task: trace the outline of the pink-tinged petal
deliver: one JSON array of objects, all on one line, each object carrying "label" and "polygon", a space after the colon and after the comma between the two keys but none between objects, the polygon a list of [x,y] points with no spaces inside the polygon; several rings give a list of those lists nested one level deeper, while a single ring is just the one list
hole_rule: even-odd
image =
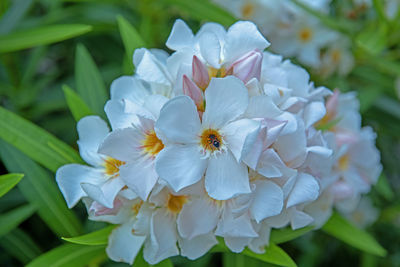
[{"label": "pink-tinged petal", "polygon": [[182,189],[199,181],[203,177],[207,164],[207,160],[203,158],[197,145],[168,145],[157,155],[155,168],[160,178],[168,183],[175,192],[177,192]]},{"label": "pink-tinged petal", "polygon": [[326,108],[327,114],[330,118],[334,118],[336,114],[337,108],[339,103],[339,99],[340,91],[336,89],[333,94],[333,95],[330,96],[326,102]]},{"label": "pink-tinged petal", "polygon": [[226,43],[224,49],[225,58],[226,62],[232,62],[239,58],[246,53],[255,50],[263,51],[268,45],[269,47],[269,42],[265,39],[259,31],[254,23],[247,21],[239,21],[232,25],[228,30],[226,37]]},{"label": "pink-tinged petal", "polygon": [[205,92],[206,105],[206,109],[203,115],[203,126],[209,128],[215,129],[215,128],[219,129],[230,122],[234,120],[244,113],[247,108],[249,100],[247,89],[241,80],[233,76],[229,76],[224,78],[213,78]]},{"label": "pink-tinged petal", "polygon": [[211,197],[218,200],[225,200],[233,197],[240,194],[251,193],[249,182],[247,167],[244,163],[238,163],[230,151],[222,152],[222,153],[210,158],[208,166],[206,173],[205,182],[205,186],[206,190]]},{"label": "pink-tinged petal", "polygon": [[193,34],[191,30],[186,24],[186,23],[179,19],[177,19],[174,24],[170,34],[166,43],[166,46],[172,50],[178,50],[191,45],[193,41]]},{"label": "pink-tinged petal", "polygon": [[140,236],[132,234],[132,223],[128,222],[114,229],[109,237],[108,241],[108,245],[106,250],[108,257],[114,261],[119,262],[123,262],[133,264],[134,260],[136,256],[139,252],[147,236]]},{"label": "pink-tinged petal", "polygon": [[270,181],[259,180],[255,182],[256,188],[254,192],[253,191],[254,197],[253,202],[250,208],[251,213],[253,218],[259,223],[265,218],[277,215],[282,211],[283,205],[283,193],[280,187],[276,184]]},{"label": "pink-tinged petal", "polygon": [[206,67],[198,58],[198,57],[194,55],[193,57],[192,66],[192,76],[193,80],[198,86],[204,90],[208,85],[210,81],[210,80],[207,68]]},{"label": "pink-tinged petal", "polygon": [[257,51],[252,51],[235,61],[229,69],[230,69],[234,76],[238,77],[240,79],[245,83],[249,81],[253,78],[260,80],[261,70],[262,61],[263,55],[261,52]]},{"label": "pink-tinged petal", "polygon": [[334,196],[335,200],[341,200],[349,198],[353,196],[354,195],[354,191],[352,187],[347,183],[343,181],[338,181],[330,187],[329,192]]},{"label": "pink-tinged petal", "polygon": [[127,164],[120,167],[120,177],[130,189],[138,195],[142,200],[146,201],[151,191],[155,185],[158,179],[158,175],[155,170],[154,166],[154,162],[152,159],[148,159],[148,160],[144,162],[138,161],[132,162]]},{"label": "pink-tinged petal", "polygon": [[242,119],[230,123],[221,129],[223,135],[228,147],[235,157],[238,162],[240,162],[244,156],[248,154],[257,138],[260,127],[260,122],[255,120],[247,119]]},{"label": "pink-tinged petal", "polygon": [[204,101],[203,94],[200,88],[189,78],[185,75],[183,77],[183,93],[188,96],[193,100],[197,107],[199,111],[204,111]]},{"label": "pink-tinged petal", "polygon": [[82,189],[86,192],[87,196],[91,198],[107,208],[113,208],[113,205],[115,198],[119,192],[125,185],[125,184],[122,180],[117,177],[118,178],[112,178],[108,180],[103,184],[100,186],[88,183],[81,183]]},{"label": "pink-tinged petal", "polygon": [[291,211],[291,226],[293,230],[299,229],[304,227],[312,223],[314,220],[311,216],[301,211],[295,209]]},{"label": "pink-tinged petal", "polygon": [[190,259],[190,260],[194,260],[202,256],[210,250],[214,245],[218,244],[218,242],[213,233],[207,233],[209,234],[201,235],[189,240],[187,239],[180,239],[179,242],[180,247],[181,251],[181,255]]},{"label": "pink-tinged petal", "polygon": [[94,213],[95,216],[110,215],[116,215],[120,209],[123,204],[123,203],[119,198],[115,198],[113,203],[113,207],[112,208],[108,208],[102,205],[96,201],[93,201],[89,208],[89,211]]},{"label": "pink-tinged petal", "polygon": [[218,222],[220,213],[218,208],[218,204],[211,199],[206,196],[198,198],[194,198],[188,203],[184,205],[181,211],[178,216],[177,221],[178,230],[180,234],[183,238],[191,240],[195,237],[212,232],[215,228]]},{"label": "pink-tinged petal", "polygon": [[108,134],[109,130],[107,123],[97,116],[88,116],[81,119],[77,124],[77,129],[79,137],[78,144],[81,157],[88,163],[93,166],[98,166],[102,164],[102,158],[97,151],[100,145]]},{"label": "pink-tinged petal", "polygon": [[292,190],[289,195],[287,203],[287,208],[300,204],[309,202],[313,201],[317,199],[319,195],[319,185],[316,179],[310,175],[305,173],[299,173],[297,177],[296,182]]},{"label": "pink-tinged petal", "polygon": [[197,112],[197,108],[192,99],[187,96],[178,96],[168,101],[161,110],[159,118],[156,123],[156,132],[161,131],[161,138],[165,137],[167,144],[169,142],[189,144],[197,143],[201,125],[199,116]]},{"label": "pink-tinged petal", "polygon": [[86,194],[81,187],[81,183],[85,182],[88,183],[99,184],[103,183],[106,179],[103,174],[102,170],[89,167],[84,165],[74,164],[69,164],[63,166],[57,170],[56,175],[56,181],[66,201],[69,208],[72,208],[81,198],[86,196]]},{"label": "pink-tinged petal", "polygon": [[179,254],[179,251],[177,247],[177,239],[176,224],[175,220],[172,216],[168,216],[167,212],[163,209],[159,209],[153,213],[150,223],[150,237],[146,240],[143,252],[144,259],[151,264],[156,264],[161,261],[169,257],[175,256]]}]

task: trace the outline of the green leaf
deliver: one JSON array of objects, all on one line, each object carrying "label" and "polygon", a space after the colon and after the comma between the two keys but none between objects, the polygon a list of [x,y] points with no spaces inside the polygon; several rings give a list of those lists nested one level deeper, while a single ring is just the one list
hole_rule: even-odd
[{"label": "green leaf", "polygon": [[90,246],[97,245],[106,245],[108,242],[108,238],[112,231],[116,226],[115,225],[111,225],[100,230],[80,236],[68,238],[62,237],[63,240],[73,243],[77,244],[86,245],[92,245]]},{"label": "green leaf", "polygon": [[38,208],[38,214],[45,223],[49,226],[51,230],[59,236],[75,236],[80,235],[82,227],[74,213],[68,209],[64,200],[57,186],[54,181],[44,169],[17,150],[11,146],[1,141],[0,146],[0,154],[5,165],[9,171],[21,172],[25,173],[25,177],[18,185],[18,187],[27,200]]},{"label": "green leaf", "polygon": [[61,41],[75,37],[86,33],[92,30],[92,27],[88,25],[74,24],[60,24],[58,25],[43,26],[37,28],[29,29],[12,33],[6,35],[0,36],[0,53],[10,52],[33,47],[41,45],[45,45]]},{"label": "green leaf", "polygon": [[66,99],[67,103],[68,106],[75,120],[75,121],[79,121],[82,118],[89,115],[93,115],[94,114],[89,108],[86,104],[77,93],[68,86],[67,85],[63,85],[62,90],[63,88],[64,95]]},{"label": "green leaf", "polygon": [[383,174],[381,174],[380,178],[379,178],[377,183],[374,188],[381,195],[389,201],[394,200],[395,195],[394,194],[393,190],[391,188],[385,175]]},{"label": "green leaf", "polygon": [[123,16],[119,15],[118,14],[117,19],[118,25],[120,33],[125,49],[127,55],[131,62],[133,56],[134,50],[138,48],[145,47],[146,45],[144,41],[141,37],[138,32]]},{"label": "green leaf", "polygon": [[93,112],[104,117],[104,106],[106,101],[108,97],[106,88],[104,82],[96,65],[88,51],[81,43],[77,47],[75,61],[75,71],[76,87],[78,93]]},{"label": "green leaf", "polygon": [[82,160],[76,151],[66,144],[58,139],[54,136],[43,129],[15,114],[1,107],[0,108],[0,138],[12,145],[34,160],[51,170],[55,172],[59,167],[68,163],[82,163]]},{"label": "green leaf", "polygon": [[0,178],[0,197],[2,196],[10,190],[21,180],[24,175],[22,174],[7,174],[5,175],[1,175]]},{"label": "green leaf", "polygon": [[215,4],[214,4],[207,0],[194,0],[190,1],[184,0],[163,0],[166,4],[174,6],[182,12],[189,14],[191,18],[196,19],[202,21],[210,21],[219,23],[225,26],[229,26],[236,22],[237,19],[230,13],[224,9]]},{"label": "green leaf", "polygon": [[281,266],[296,267],[297,265],[296,264],[287,253],[278,246],[272,243],[267,247],[266,248],[266,252],[263,254],[257,254],[246,248],[243,252],[243,254],[249,256],[253,258],[258,259],[264,262],[275,264]]},{"label": "green leaf", "polygon": [[328,221],[322,228],[323,231],[352,246],[366,252],[379,256],[385,256],[387,252],[371,235],[364,231],[358,228],[342,217],[338,213],[334,213]]},{"label": "green leaf", "polygon": [[27,267],[41,267],[45,266],[58,267],[72,267],[70,266],[79,267],[88,266],[91,262],[96,260],[105,256],[105,246],[86,246],[74,244],[66,244],[55,248],[44,254],[43,254],[28,264]]},{"label": "green leaf", "polygon": [[31,216],[35,211],[36,209],[34,205],[30,204],[20,207],[16,208],[4,214],[0,215],[0,236],[2,236],[6,234],[15,228],[21,223]]},{"label": "green leaf", "polygon": [[23,231],[18,228],[16,228],[0,238],[0,246],[11,255],[17,259],[25,265],[26,264],[41,254],[41,250],[30,237]]},{"label": "green leaf", "polygon": [[387,41],[387,34],[388,30],[386,25],[382,24],[378,25],[376,23],[372,23],[364,29],[356,36],[355,43],[361,48],[367,52],[372,55],[377,55],[382,52],[386,45]]},{"label": "green leaf", "polygon": [[315,228],[312,226],[308,226],[295,230],[290,229],[292,228],[274,229],[271,232],[270,242],[277,244],[283,243],[297,238],[309,232]]}]

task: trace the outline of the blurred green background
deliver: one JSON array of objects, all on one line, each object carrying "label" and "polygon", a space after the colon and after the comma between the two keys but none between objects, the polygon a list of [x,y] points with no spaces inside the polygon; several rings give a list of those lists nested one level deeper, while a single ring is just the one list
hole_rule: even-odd
[{"label": "blurred green background", "polygon": [[[94,91],[99,90],[100,101],[107,101],[110,82],[123,74],[133,74],[132,55],[134,48],[141,47],[168,49],[164,45],[175,19],[182,18],[196,32],[203,22],[214,21],[228,26],[235,22],[234,16],[207,1],[171,0],[91,0],[64,0],[0,0],[0,100],[1,106],[40,126],[75,148],[77,139],[75,118],[83,114],[72,114],[68,105],[72,106],[78,93],[92,111],[101,113],[103,108],[87,101],[91,97],[82,95],[82,87],[86,86],[87,80],[95,81]],[[384,169],[381,179],[370,195],[374,203],[381,211],[379,219],[368,229],[388,252],[387,257],[377,257],[359,251],[319,231],[309,233],[293,241],[282,244],[282,248],[301,266],[400,266],[400,200],[399,195],[400,175],[400,88],[396,88],[396,80],[400,75],[400,19],[388,20],[383,14],[381,8],[383,1],[376,0],[370,10],[357,11],[357,16],[351,18],[344,16],[342,10],[352,8],[350,1],[333,1],[331,15],[309,14],[319,17],[321,23],[350,36],[357,65],[347,77],[334,76],[323,78],[312,75],[312,80],[331,89],[338,88],[343,91],[356,90],[360,98],[363,124],[372,126],[378,134],[377,145],[381,152]],[[54,181],[54,174],[41,167],[5,142],[0,141],[2,163],[0,167],[2,173],[17,172],[27,174],[18,186],[0,198],[0,266],[25,265],[41,254],[65,243],[59,237],[89,232],[102,228],[104,224],[88,221],[85,208],[80,203],[72,212],[68,211]],[[209,254],[193,262],[180,257],[172,258],[173,266],[269,266],[250,257],[228,253]],[[103,253],[90,261],[89,266],[124,266],[107,260]],[[10,212],[17,209],[19,213],[10,217]],[[51,166],[41,163],[45,167],[52,170]],[[75,226],[68,230],[68,224]],[[33,208],[26,203],[34,204]]]}]

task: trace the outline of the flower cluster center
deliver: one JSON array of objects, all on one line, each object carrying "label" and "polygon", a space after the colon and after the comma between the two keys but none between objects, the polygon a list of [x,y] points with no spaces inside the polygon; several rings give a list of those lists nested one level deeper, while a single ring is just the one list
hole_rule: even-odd
[{"label": "flower cluster center", "polygon": [[150,155],[150,156],[154,157],[164,148],[164,144],[162,142],[157,136],[154,130],[153,130],[149,132],[148,132],[142,142],[142,148],[146,154]]},{"label": "flower cluster center", "polygon": [[200,142],[202,147],[207,151],[211,153],[216,151],[220,151],[222,147],[223,144],[222,137],[219,133],[219,132],[213,129],[207,129],[205,130],[204,130],[200,138]]},{"label": "flower cluster center", "polygon": [[301,29],[299,33],[299,38],[301,42],[306,43],[310,41],[311,39],[313,34],[311,29],[307,27],[302,29]]},{"label": "flower cluster center", "polygon": [[125,163],[126,162],[122,161],[109,157],[108,157],[104,160],[104,164],[105,172],[107,175],[113,176],[119,173],[119,170],[120,166],[124,165]]},{"label": "flower cluster center", "polygon": [[168,197],[167,203],[167,207],[169,211],[176,214],[180,212],[183,207],[184,204],[188,201],[188,197],[184,195],[179,195],[179,196],[171,194],[169,194]]},{"label": "flower cluster center", "polygon": [[349,155],[347,154],[345,155],[340,158],[338,162],[338,166],[341,171],[346,171],[349,167]]}]

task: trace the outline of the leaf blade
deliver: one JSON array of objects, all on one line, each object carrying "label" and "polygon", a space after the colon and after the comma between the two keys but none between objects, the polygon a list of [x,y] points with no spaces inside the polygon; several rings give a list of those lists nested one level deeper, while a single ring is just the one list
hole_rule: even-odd
[{"label": "leaf blade", "polygon": [[35,212],[36,208],[33,204],[28,204],[21,207],[16,208],[4,214],[0,215],[0,236],[2,236],[6,234],[15,228],[21,223],[28,218]]},{"label": "leaf blade", "polygon": [[281,266],[296,267],[297,265],[296,264],[286,252],[278,246],[272,243],[267,247],[266,248],[266,252],[263,254],[257,254],[246,248],[243,252],[243,254],[253,258],[258,259],[265,262],[275,264]]},{"label": "leaf blade", "polygon": [[84,245],[91,245],[89,246],[98,245],[106,245],[108,242],[108,237],[116,226],[117,225],[110,225],[100,230],[93,232],[80,236],[72,237],[70,238],[62,237],[62,239],[71,243],[79,244]]},{"label": "leaf blade", "polygon": [[92,30],[92,27],[89,25],[77,24],[61,24],[57,25],[43,26],[42,27],[30,29],[22,31],[15,32],[7,35],[0,36],[0,53],[11,52],[28,48],[41,45],[45,45],[61,41],[75,37],[86,33]]},{"label": "leaf blade", "polygon": [[[12,145],[37,162],[54,172],[61,166],[70,163],[82,163],[82,161],[76,150],[75,150],[46,131],[27,120],[0,106],[0,128],[2,129],[0,132],[0,138]],[[55,151],[54,147],[58,148]]]},{"label": "leaf blade", "polygon": [[366,232],[360,229],[353,225],[337,213],[334,213],[328,221],[322,228],[323,231],[348,244],[363,251],[367,252],[374,255],[381,256],[385,256],[387,252],[373,237]]},{"label": "leaf blade", "polygon": [[72,90],[69,86],[65,85],[62,86],[64,87],[62,87],[67,104],[74,118],[77,122],[82,118],[89,115],[93,115],[94,114],[86,104],[76,92]]},{"label": "leaf blade", "polygon": [[290,229],[292,228],[274,229],[271,232],[270,242],[277,244],[283,243],[297,238],[311,231],[311,230],[315,228],[312,226],[308,226],[295,230]]},{"label": "leaf blade", "polygon": [[14,187],[14,186],[18,184],[21,179],[23,178],[24,174],[21,174],[12,173],[8,174],[2,175],[0,177],[0,197],[1,197]]}]

